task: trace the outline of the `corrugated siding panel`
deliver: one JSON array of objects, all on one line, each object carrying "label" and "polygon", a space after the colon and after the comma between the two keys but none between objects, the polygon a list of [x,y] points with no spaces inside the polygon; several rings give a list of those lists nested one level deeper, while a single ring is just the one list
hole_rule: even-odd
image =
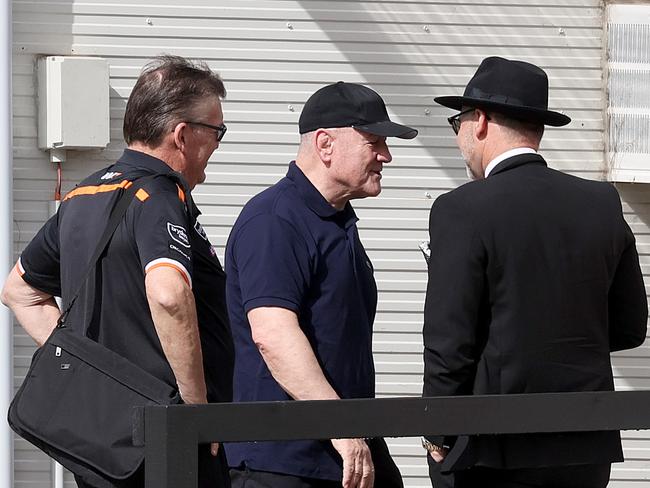
[{"label": "corrugated siding panel", "polygon": [[[550,106],[570,113],[574,121],[567,129],[548,129],[541,149],[555,167],[585,177],[601,179],[604,175],[602,36],[602,12],[600,0],[552,0],[545,2],[514,0],[506,5],[492,0],[442,1],[398,1],[190,0],[181,4],[168,0],[57,2],[15,0],[14,5],[14,183],[16,251],[20,251],[46,219],[55,175],[44,154],[36,148],[34,60],[38,54],[97,55],[110,60],[112,144],[106,150],[70,154],[63,170],[67,190],[85,174],[113,161],[122,151],[121,126],[126,100],[144,62],[161,51],[205,59],[225,78],[229,96],[223,107],[229,132],[209,165],[207,183],[197,188],[196,199],[203,209],[202,222],[222,257],[228,232],[241,207],[249,198],[282,177],[297,148],[297,119],[305,100],[318,86],[340,80],[367,83],[383,95],[395,120],[420,128],[420,136],[414,141],[391,141],[394,160],[384,171],[384,190],[379,198],[357,201],[361,236],[376,267],[380,296],[375,338],[378,390],[383,397],[421,394],[421,330],[426,271],[417,244],[427,237],[428,210],[434,198],[466,181],[465,171],[447,121],[450,112],[432,103],[435,95],[459,93],[483,57],[493,55],[527,59],[547,69],[551,80]],[[406,438],[389,442],[410,488],[428,486],[426,462],[416,439]],[[623,188],[626,212],[637,234],[645,268],[650,267],[649,206],[642,188]],[[43,488],[50,486],[47,461],[21,441],[16,441],[16,486]],[[614,471],[615,487],[628,487],[646,476],[649,442],[644,434],[637,434],[626,443],[626,454],[632,460]],[[646,348],[617,357],[617,382],[622,389],[650,385]],[[33,348],[18,327],[16,331],[16,384],[22,380]]]}]

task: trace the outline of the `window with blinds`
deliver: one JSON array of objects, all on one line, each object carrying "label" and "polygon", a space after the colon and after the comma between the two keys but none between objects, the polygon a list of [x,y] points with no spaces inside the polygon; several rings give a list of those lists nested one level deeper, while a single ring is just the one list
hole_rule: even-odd
[{"label": "window with blinds", "polygon": [[650,182],[650,2],[643,4],[610,5],[607,12],[608,18],[608,41],[607,52],[609,100],[608,105],[609,134],[607,155],[610,180],[620,182]]}]

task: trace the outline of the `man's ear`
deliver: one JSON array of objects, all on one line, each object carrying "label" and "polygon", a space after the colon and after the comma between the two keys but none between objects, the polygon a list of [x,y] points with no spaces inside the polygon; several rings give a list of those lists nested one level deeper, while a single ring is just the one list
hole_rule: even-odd
[{"label": "man's ear", "polygon": [[476,140],[482,140],[487,137],[488,127],[488,117],[486,112],[479,109],[475,109],[478,115],[478,119],[474,129]]},{"label": "man's ear", "polygon": [[314,143],[315,149],[321,160],[325,165],[329,167],[332,157],[334,138],[332,132],[324,129],[318,129],[314,135]]},{"label": "man's ear", "polygon": [[179,122],[175,127],[173,133],[173,140],[174,144],[178,150],[184,152],[187,143],[186,139],[190,128],[188,124],[184,122]]}]

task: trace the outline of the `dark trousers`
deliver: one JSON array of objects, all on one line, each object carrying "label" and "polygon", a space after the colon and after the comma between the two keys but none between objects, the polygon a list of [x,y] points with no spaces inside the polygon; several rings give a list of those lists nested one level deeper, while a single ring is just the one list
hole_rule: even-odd
[{"label": "dark trousers", "polygon": [[230,469],[231,484],[232,488],[341,488],[341,482],[337,481],[323,480],[294,476],[290,475],[245,469]]},{"label": "dark trousers", "polygon": [[429,461],[429,471],[433,488],[573,488],[605,488],[609,481],[611,464],[566,466],[505,470],[501,470],[482,467],[476,467],[451,474],[444,474],[440,472],[440,465]]},{"label": "dark trousers", "polygon": [[[210,454],[210,445],[200,445],[198,453],[199,460],[198,467],[198,488],[230,488],[230,480],[224,448],[220,447],[218,456],[215,457]],[[106,479],[90,482],[82,479],[75,474],[75,480],[79,488],[144,488],[145,484],[144,469],[144,463],[133,475],[124,480],[112,480]]]},{"label": "dark trousers", "polygon": [[[232,488],[341,488],[341,481],[324,480],[246,469],[230,469]],[[403,482],[398,468],[391,457],[384,439],[380,438],[374,438],[366,441],[370,449],[375,471],[375,477],[374,488],[403,488]]]}]

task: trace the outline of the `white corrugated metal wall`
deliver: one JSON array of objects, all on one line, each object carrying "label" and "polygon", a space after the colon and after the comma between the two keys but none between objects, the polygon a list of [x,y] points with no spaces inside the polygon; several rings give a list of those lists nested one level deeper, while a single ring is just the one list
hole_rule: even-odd
[{"label": "white corrugated metal wall", "polygon": [[[282,177],[297,148],[297,118],[308,95],[324,84],[340,80],[366,83],[383,95],[394,118],[421,130],[415,141],[392,141],[394,160],[384,171],[384,190],[379,198],[356,201],[361,236],[375,265],[380,294],[375,338],[378,390],[383,397],[421,394],[421,328],[426,272],[417,244],[426,237],[428,210],[434,198],[466,181],[464,168],[445,118],[451,114],[433,103],[434,95],[459,93],[483,57],[495,55],[525,59],[545,67],[551,78],[551,106],[566,111],[574,120],[568,128],[548,130],[541,150],[554,167],[597,180],[604,176],[603,12],[600,0],[422,1],[206,0],[141,0],[136,4],[126,1],[14,0],[14,184],[16,253],[20,251],[46,219],[56,174],[37,145],[34,63],[37,55],[86,55],[106,57],[110,62],[112,143],[106,150],[72,154],[64,164],[64,189],[70,189],[82,176],[118,157],[123,147],[121,124],[126,100],[142,65],[152,56],[164,52],[205,59],[226,81],[228,96],[224,109],[229,132],[209,167],[207,183],[199,187],[195,196],[203,211],[202,221],[221,257],[230,227],[243,204],[253,195]],[[650,434],[626,434],[626,463],[613,469],[614,488],[639,486],[650,470]],[[625,210],[638,238],[645,273],[650,263],[650,200],[645,186],[621,186]],[[50,465],[45,457],[17,439],[15,461],[16,488],[45,488],[50,486]],[[428,487],[425,459],[416,439],[396,439],[389,443],[409,487]],[[649,387],[648,348],[617,356],[617,384],[621,389]],[[33,348],[19,328],[15,330],[15,381],[20,385]]]}]

